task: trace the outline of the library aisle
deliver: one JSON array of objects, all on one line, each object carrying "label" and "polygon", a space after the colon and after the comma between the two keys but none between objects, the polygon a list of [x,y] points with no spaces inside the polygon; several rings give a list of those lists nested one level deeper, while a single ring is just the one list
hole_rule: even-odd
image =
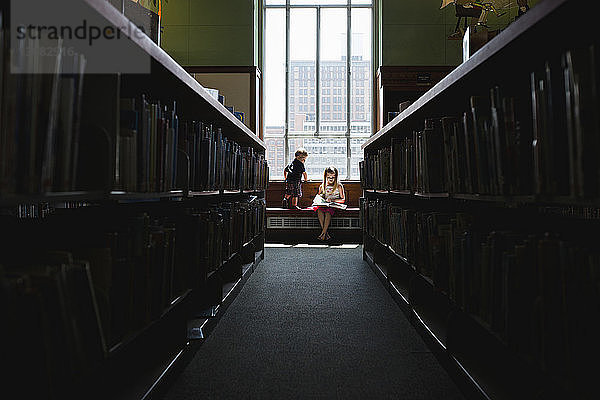
[{"label": "library aisle", "polygon": [[331,398],[462,399],[461,393],[372,271],[362,258],[362,247],[345,245],[337,247],[299,247],[265,248],[265,257],[194,358],[165,394],[165,400],[223,398]]}]

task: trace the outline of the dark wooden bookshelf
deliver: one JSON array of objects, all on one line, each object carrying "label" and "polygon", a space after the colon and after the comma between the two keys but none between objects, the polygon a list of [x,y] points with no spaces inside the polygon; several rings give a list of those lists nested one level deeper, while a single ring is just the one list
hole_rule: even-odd
[{"label": "dark wooden bookshelf", "polygon": [[52,204],[68,202],[77,202],[96,201],[105,198],[105,194],[100,191],[91,192],[85,191],[79,191],[75,192],[59,192],[47,193],[36,195],[11,195],[0,197],[0,207],[12,207],[24,204],[28,204],[45,203]]},{"label": "dark wooden bookshelf", "polygon": [[41,194],[27,195],[11,195],[0,198],[0,207],[15,207],[21,205],[46,203],[52,205],[63,203],[76,202],[98,203],[103,202],[136,203],[158,201],[163,200],[175,200],[199,198],[213,198],[217,200],[223,196],[234,197],[251,194],[256,195],[260,195],[265,192],[261,190],[219,191],[194,191],[190,192],[186,195],[183,190],[172,190],[167,192],[136,192],[114,191],[109,192],[95,191],[61,192],[53,192]]},{"label": "dark wooden bookshelf", "polygon": [[[5,284],[4,268],[17,269],[31,260],[22,261],[18,253],[64,249],[76,260],[74,253],[100,249],[104,258],[87,264],[89,280],[106,279],[108,290],[100,296],[94,282],[85,290],[103,301],[80,315],[95,315],[103,354],[81,373],[77,372],[47,393],[43,393],[46,382],[30,382],[40,388],[41,398],[158,398],[175,376],[189,361],[264,257],[265,223],[263,177],[254,175],[256,165],[263,166],[266,147],[261,139],[217,101],[182,67],[148,37],[133,35],[127,37],[138,52],[150,58],[149,74],[118,73],[86,74],[82,84],[78,158],[72,163],[78,167],[64,186],[73,190],[47,192],[42,178],[30,188],[21,189],[18,182],[33,178],[9,171],[14,182],[0,187],[0,217],[6,230],[2,235],[0,283]],[[250,164],[238,180],[213,177],[214,183],[191,185],[190,156],[178,147],[160,143],[164,165],[157,164],[164,174],[160,176],[152,163],[147,171],[158,174],[155,182],[148,178],[148,189],[140,189],[141,170],[128,183],[118,182],[114,169],[119,168],[115,147],[122,129],[122,99],[139,99],[146,95],[148,103],[168,109],[163,116],[176,115],[181,125],[198,121],[210,126],[213,142],[225,138],[235,146],[242,161]],[[106,0],[84,0],[79,6],[87,8],[95,18],[113,26],[131,26],[131,22]],[[202,339],[197,340],[186,337],[186,324],[209,306],[213,311],[201,324]],[[58,354],[42,329],[36,349],[42,361],[46,351],[69,358],[70,354]],[[18,216],[15,208],[43,206],[42,215]],[[76,308],[74,294],[60,292],[63,307]],[[39,379],[54,380],[53,371],[42,371],[46,364],[41,361],[36,372]],[[238,232],[225,226],[232,226],[235,219],[248,221],[248,231]],[[214,264],[208,265],[207,237],[211,239]],[[10,248],[13,234],[26,239],[15,249]],[[16,145],[13,159],[29,161]],[[223,151],[222,166],[227,157],[223,140],[215,146]],[[76,226],[79,230],[62,239],[64,231]],[[120,284],[116,295],[111,292],[114,281]],[[215,230],[195,231],[201,226],[209,226]],[[214,271],[208,272],[208,268],[218,264],[217,259],[222,261]],[[0,171],[4,174],[4,160],[0,157]],[[188,252],[189,248],[202,249],[200,253]],[[52,187],[62,187],[63,182],[53,182]],[[2,68],[0,78],[4,80],[6,71]],[[139,165],[137,160],[132,163],[134,171]],[[160,296],[155,304],[145,304]],[[212,190],[189,190],[208,187]],[[9,153],[2,148],[1,157]],[[15,296],[14,303],[24,300]],[[73,310],[61,311],[66,316]]]},{"label": "dark wooden bookshelf", "polygon": [[[455,109],[456,97],[467,92],[475,92],[474,88],[478,81],[484,79],[489,82],[491,76],[505,74],[505,78],[512,63],[519,64],[518,68],[539,56],[549,49],[563,45],[581,33],[586,23],[585,19],[589,17],[579,11],[572,0],[544,0],[497,35],[467,60],[458,66],[389,123],[363,143],[362,149],[381,147],[388,143],[391,136],[401,136],[407,127],[413,128],[421,125],[424,118],[430,117],[432,113],[439,114],[439,109],[451,110]],[[578,27],[566,33],[566,29],[554,29],[553,23],[559,25],[573,15],[579,15]],[[527,60],[523,60],[524,49],[528,49]]]},{"label": "dark wooden bookshelf", "polygon": [[[401,190],[391,190],[387,191],[381,190],[364,189],[365,193],[375,195],[381,198],[388,198],[392,200],[396,198],[400,198],[408,200],[426,200],[443,199],[471,203],[494,204],[498,206],[511,208],[526,207],[552,208],[556,211],[555,215],[560,215],[557,211],[578,210],[600,210],[600,200],[592,199],[579,199],[567,196],[518,195],[496,195],[453,193],[416,193],[411,191]],[[597,219],[598,217],[593,218],[575,215],[570,218],[589,219]]]},{"label": "dark wooden bookshelf", "polygon": [[516,204],[530,204],[536,202],[536,197],[533,195],[511,196],[496,196],[490,195],[468,194],[452,194],[451,197],[455,199],[462,200],[474,201],[491,202],[499,203]]},{"label": "dark wooden bookshelf", "polygon": [[418,192],[414,194],[415,197],[420,198],[430,199],[439,198],[448,198],[450,197],[448,193],[420,193]]},{"label": "dark wooden bookshelf", "polygon": [[406,190],[390,190],[389,192],[390,194],[407,195],[412,195],[413,193],[412,191]]},{"label": "dark wooden bookshelf", "polygon": [[[600,169],[588,160],[585,146],[573,140],[576,129],[598,136],[597,114],[587,120],[587,125],[559,117],[574,107],[569,101],[596,112],[599,37],[588,29],[595,24],[592,15],[580,9],[581,3],[572,0],[543,0],[492,39],[363,144],[365,160],[361,173],[368,187],[361,203],[363,219],[364,258],[382,279],[381,269],[387,270],[387,286],[396,302],[416,315],[410,319],[431,346],[446,355],[447,364],[478,399],[597,398],[595,380],[582,360],[595,359],[600,352],[596,341],[583,332],[597,326],[598,311],[576,318],[561,309],[588,308],[578,293],[588,280],[596,281],[596,277],[578,273],[579,269],[596,268],[594,262],[568,256],[576,248],[588,257],[596,255],[596,245],[589,238],[597,236],[600,203],[596,186]],[[539,142],[526,141],[518,166],[506,161],[515,154],[493,140],[508,138],[511,127],[498,127],[495,134],[474,137],[473,132],[486,132],[476,125],[470,126],[476,114],[490,124],[499,108],[485,102],[498,90],[503,97],[493,98],[515,102],[521,110],[498,118],[512,117],[526,135],[537,130]],[[590,70],[586,86],[594,93],[584,98],[568,95],[569,73]],[[442,140],[440,162],[432,161],[428,146]],[[444,189],[447,193],[419,193],[419,191],[395,190],[409,187]],[[580,70],[568,65],[570,54],[582,54]],[[553,296],[543,290],[568,293],[559,297],[560,306],[550,306]],[[545,102],[554,101],[552,113],[542,114]],[[409,260],[393,248],[408,248]],[[388,221],[401,221],[402,226],[390,229]],[[596,294],[580,295],[595,304]],[[452,129],[435,125],[453,121]],[[556,268],[561,274],[549,275],[550,268]],[[534,98],[538,89],[547,97]],[[388,155],[400,154],[400,163]],[[399,178],[395,171],[385,175],[398,164]],[[384,265],[403,264],[395,270]],[[432,138],[428,145],[421,138]]]},{"label": "dark wooden bookshelf", "polygon": [[184,192],[181,190],[173,190],[166,192],[142,193],[128,192],[112,191],[106,196],[106,200],[111,200],[122,203],[148,202],[166,200],[173,200],[180,199],[184,197]]},{"label": "dark wooden bookshelf", "polygon": [[[371,268],[409,320],[423,338],[438,360],[446,369],[469,399],[479,399],[492,400],[478,382],[477,377],[472,375],[451,352],[447,347],[445,338],[440,337],[440,334],[433,329],[429,318],[420,311],[418,306],[415,310],[414,298],[414,283],[415,279],[422,281],[422,276],[415,273],[414,267],[409,263],[404,264],[405,258],[397,254],[388,246],[383,244],[374,237],[365,232],[365,237],[363,251],[363,258]],[[374,246],[382,248],[389,252],[391,256],[397,259],[409,269],[409,283],[403,288],[393,275],[389,276],[384,273],[384,268],[380,265],[381,261],[377,262],[374,255],[375,250]]]},{"label": "dark wooden bookshelf", "polygon": [[220,192],[218,191],[192,191],[188,193],[188,197],[192,197],[190,198],[197,197],[205,197],[216,196],[220,195]]},{"label": "dark wooden bookshelf", "polygon": [[152,330],[154,326],[160,322],[160,319],[164,318],[167,314],[177,307],[183,302],[186,301],[191,294],[193,290],[188,289],[181,295],[171,302],[170,306],[161,313],[160,317],[154,320],[149,324],[145,326],[137,331],[130,334],[122,340],[117,343],[111,347],[108,351],[108,357],[115,357],[126,347],[148,331]]},{"label": "dark wooden bookshelf", "polygon": [[[163,86],[168,87],[168,91],[172,91],[179,97],[183,91],[187,98],[192,100],[193,105],[202,108],[211,119],[236,133],[233,139],[244,145],[259,148],[265,149],[264,141],[259,138],[247,127],[220,103],[209,95],[199,83],[179,64],[167,53],[147,36],[132,35],[128,38],[152,59],[152,71],[156,78],[166,76],[173,85],[167,85],[167,82],[160,82]],[[84,0],[87,4],[110,23],[115,26],[129,26],[129,20],[109,3],[103,0]],[[192,106],[189,103],[186,107]],[[139,78],[144,79],[141,75]]]}]

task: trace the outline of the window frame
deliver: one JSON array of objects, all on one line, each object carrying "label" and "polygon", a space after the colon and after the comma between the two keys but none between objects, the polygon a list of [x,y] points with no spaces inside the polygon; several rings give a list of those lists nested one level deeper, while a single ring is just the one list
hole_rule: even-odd
[{"label": "window frame", "polygon": [[[374,45],[376,39],[375,30],[376,18],[375,13],[377,0],[373,0],[368,4],[353,4],[353,0],[347,0],[345,4],[321,4],[316,2],[312,4],[291,4],[289,0],[285,0],[285,4],[266,4],[266,1],[262,1],[262,22],[266,21],[266,13],[268,9],[285,9],[286,26],[285,51],[286,58],[285,63],[285,114],[283,138],[284,142],[284,161],[286,165],[291,162],[289,144],[290,139],[309,138],[346,138],[346,173],[345,180],[351,180],[352,174],[352,149],[351,143],[352,139],[368,139],[373,133],[374,122],[372,112],[370,122],[371,130],[370,134],[363,134],[359,125],[355,131],[351,130],[351,118],[352,108],[355,104],[351,104],[353,84],[352,77],[352,9],[371,9],[371,39],[372,43],[370,81],[371,103],[374,104],[374,92],[373,88],[374,76],[374,67],[376,50]],[[299,70],[290,71],[290,9],[316,9],[316,43],[315,66],[315,132],[309,134],[298,131],[289,133],[290,109],[290,85],[290,74],[297,75]],[[325,71],[323,78],[320,73],[321,11],[325,9],[346,9],[347,22],[346,27],[346,102],[335,103],[330,101],[329,105],[342,104],[340,114],[346,116],[346,132],[325,129],[321,132],[321,112],[333,114],[333,110],[326,112],[321,109],[322,104],[321,91],[335,85],[322,85],[321,81],[329,72]],[[265,131],[262,136],[267,139]],[[353,89],[358,92],[357,87]],[[262,62],[266,62],[263,57]],[[341,96],[341,87],[339,91]]]}]

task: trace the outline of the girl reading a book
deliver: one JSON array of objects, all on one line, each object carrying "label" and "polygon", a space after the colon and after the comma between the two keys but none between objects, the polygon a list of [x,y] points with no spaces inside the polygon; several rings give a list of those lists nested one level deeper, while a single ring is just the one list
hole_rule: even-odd
[{"label": "girl reading a book", "polygon": [[[315,205],[319,221],[322,228],[322,232],[318,237],[319,240],[324,241],[331,239],[331,238],[327,231],[330,224],[331,218],[335,212],[335,208],[340,208],[345,201],[345,195],[343,185],[338,182],[338,170],[333,165],[324,170],[323,183],[319,186],[319,190],[314,202],[312,203]],[[339,203],[340,207],[337,206]]]}]

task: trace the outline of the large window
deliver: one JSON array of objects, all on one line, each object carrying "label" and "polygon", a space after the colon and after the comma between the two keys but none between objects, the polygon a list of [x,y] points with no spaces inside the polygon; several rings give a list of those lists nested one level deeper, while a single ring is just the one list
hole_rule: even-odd
[{"label": "large window", "polygon": [[342,179],[359,179],[358,162],[364,157],[360,145],[372,134],[372,17],[372,0],[266,0],[264,8],[264,58],[263,73],[265,89],[265,128],[264,135],[270,167],[270,180],[283,179],[283,167],[293,159],[295,150],[299,147],[305,147],[310,154],[305,166],[311,180],[320,180],[325,167],[332,165],[337,167]]}]

